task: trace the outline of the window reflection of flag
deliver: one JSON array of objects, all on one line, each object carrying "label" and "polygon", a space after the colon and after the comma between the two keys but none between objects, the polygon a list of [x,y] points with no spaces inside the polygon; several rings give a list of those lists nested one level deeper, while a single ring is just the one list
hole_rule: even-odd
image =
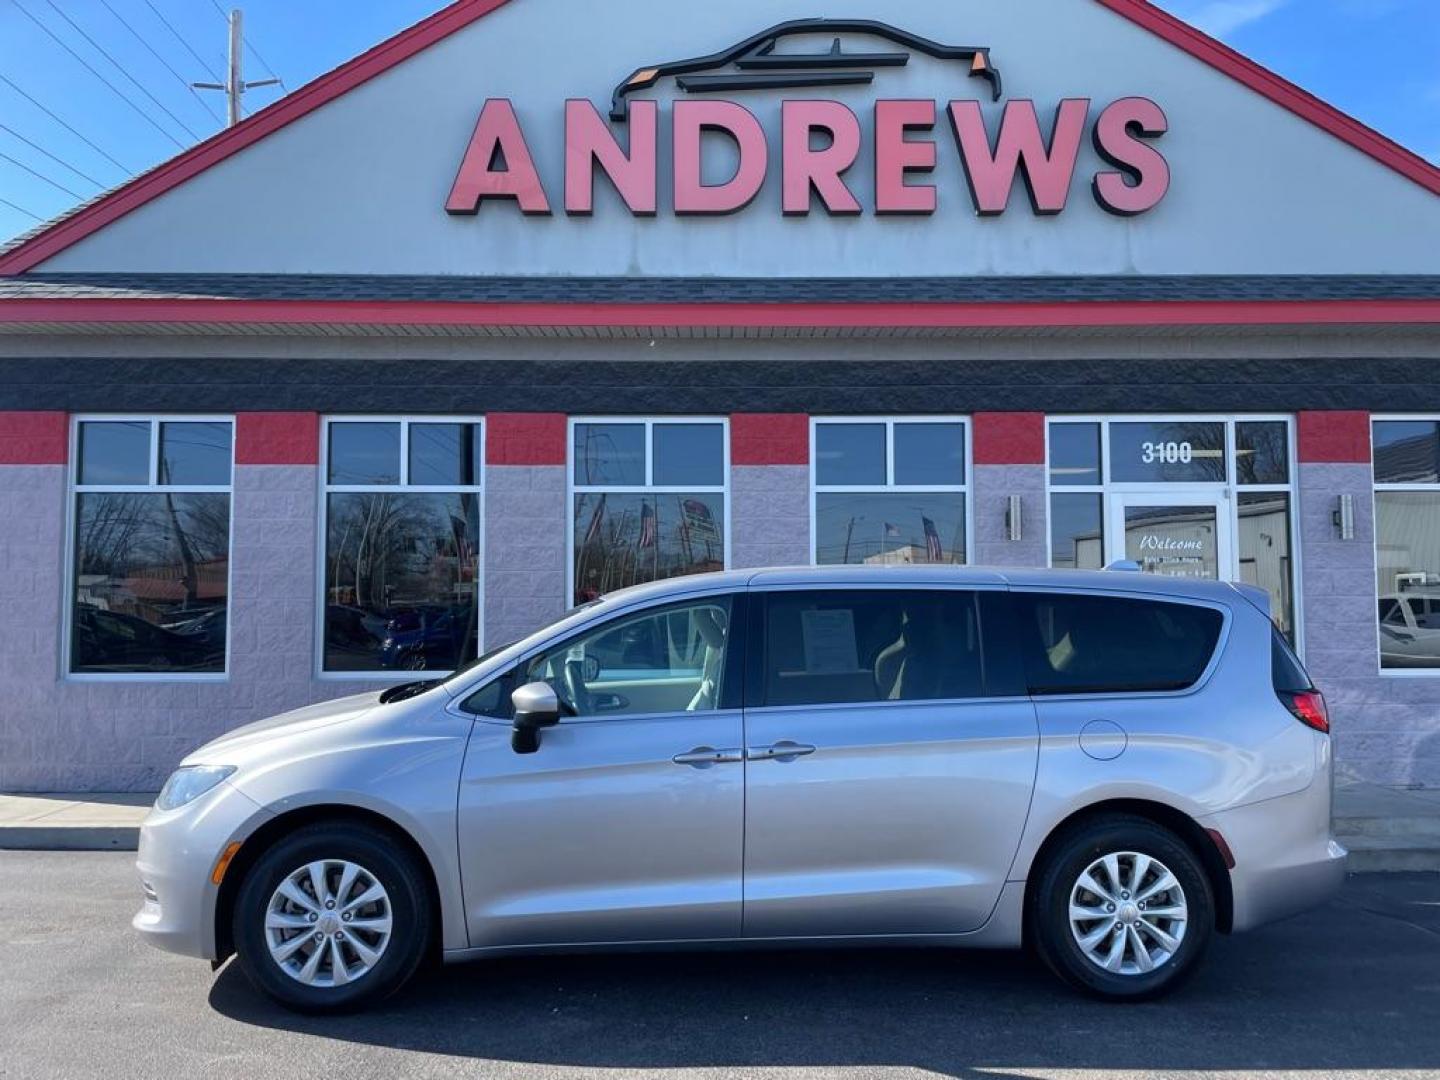
[{"label": "window reflection of flag", "polygon": [[943,562],[943,550],[940,538],[934,521],[927,517],[922,517],[922,522],[926,545],[927,557],[932,562]]},{"label": "window reflection of flag", "polygon": [[657,542],[657,527],[655,507],[649,502],[645,502],[642,506],[639,544],[640,548],[654,547]]},{"label": "window reflection of flag", "polygon": [[583,544],[591,544],[599,538],[603,526],[606,495],[601,495],[597,501],[585,534]]},{"label": "window reflection of flag", "polygon": [[452,514],[450,520],[458,558],[462,561],[469,561],[474,557],[475,551],[473,544],[468,535],[468,524],[464,519]]}]

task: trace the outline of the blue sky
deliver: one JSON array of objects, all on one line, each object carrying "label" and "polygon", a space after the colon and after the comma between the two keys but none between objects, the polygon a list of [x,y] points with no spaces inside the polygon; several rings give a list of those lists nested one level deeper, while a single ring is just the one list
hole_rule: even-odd
[{"label": "blue sky", "polygon": [[[227,0],[0,0],[0,201],[0,241],[32,227],[37,217],[48,218],[218,130],[224,110],[223,94],[187,91],[184,81],[218,80],[223,71]],[[1430,159],[1440,162],[1440,0],[1163,0],[1160,4]],[[437,0],[245,0],[246,36],[258,52],[245,55],[247,79],[278,73],[292,90],[439,7]],[[252,90],[247,102],[252,111],[275,99],[280,88]],[[54,38],[58,38],[106,81],[90,71]]]}]

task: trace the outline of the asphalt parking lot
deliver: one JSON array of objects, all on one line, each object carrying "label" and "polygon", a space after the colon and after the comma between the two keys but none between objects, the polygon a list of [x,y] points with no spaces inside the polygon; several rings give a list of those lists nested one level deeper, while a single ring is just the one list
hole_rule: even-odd
[{"label": "asphalt parking lot", "polygon": [[129,854],[0,852],[0,1076],[8,1078],[105,1078],[465,1077],[905,1077],[1156,1076],[1440,1076],[1440,875],[1354,877],[1340,898],[1320,911],[1248,936],[1219,940],[1202,975],[1182,993],[1164,1002],[1118,1008],[1076,998],[1020,955],[886,951],[560,958],[475,964],[440,969],[378,1012],[322,1020],[287,1014],[257,997],[233,964],[212,975],[207,964],[159,953],[140,942],[128,926],[139,897]]}]

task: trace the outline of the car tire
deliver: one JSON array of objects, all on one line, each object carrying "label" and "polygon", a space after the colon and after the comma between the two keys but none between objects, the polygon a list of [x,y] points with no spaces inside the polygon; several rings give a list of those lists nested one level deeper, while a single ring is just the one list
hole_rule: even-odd
[{"label": "car tire", "polygon": [[238,962],[248,979],[260,991],[293,1010],[316,1013],[351,1011],[381,1000],[396,992],[413,976],[430,947],[434,918],[426,874],[418,859],[383,831],[352,823],[317,823],[296,830],[267,849],[247,872],[236,899],[232,927]]},{"label": "car tire", "polygon": [[1094,996],[1120,1001],[1150,1000],[1178,988],[1195,973],[1214,932],[1215,910],[1211,884],[1199,859],[1189,845],[1171,831],[1144,818],[1117,814],[1089,819],[1059,836],[1045,857],[1029,899],[1028,925],[1035,950],[1048,967],[1070,985]]}]

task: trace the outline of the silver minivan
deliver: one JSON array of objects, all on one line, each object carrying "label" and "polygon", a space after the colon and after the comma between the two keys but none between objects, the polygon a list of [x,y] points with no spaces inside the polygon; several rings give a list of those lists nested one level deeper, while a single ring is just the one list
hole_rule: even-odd
[{"label": "silver minivan", "polygon": [[568,950],[884,943],[925,947],[1033,948],[1056,973],[1081,990],[1116,999],[1151,998],[1193,973],[1213,933],[1248,929],[1324,902],[1342,882],[1347,853],[1330,835],[1332,754],[1324,701],[1267,615],[1265,593],[1246,586],[1129,573],[884,566],[729,571],[630,588],[591,604],[447,677],[319,704],[241,728],[195,751],[170,778],[142,829],[138,865],[146,901],[133,924],[158,947],[219,962],[233,953],[256,987],[291,1007],[315,1012],[357,1007],[397,991],[428,955],[453,960]]}]

